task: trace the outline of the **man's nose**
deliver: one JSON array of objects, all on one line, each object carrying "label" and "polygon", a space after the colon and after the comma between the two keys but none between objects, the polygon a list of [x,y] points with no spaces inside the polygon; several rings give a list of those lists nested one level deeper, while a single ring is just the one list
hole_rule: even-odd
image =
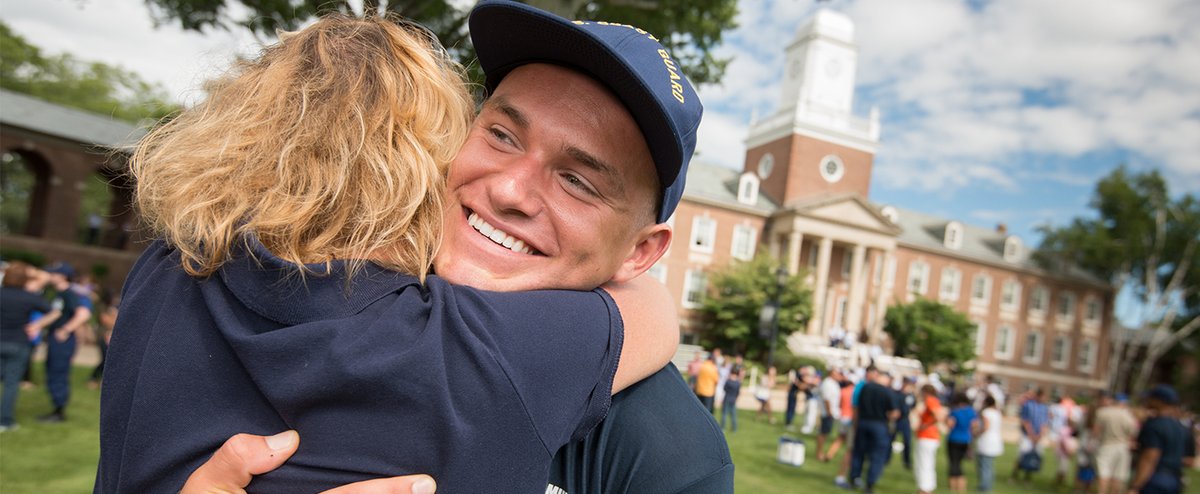
[{"label": "man's nose", "polygon": [[541,213],[543,208],[543,190],[546,186],[545,179],[540,172],[542,168],[533,159],[522,159],[510,164],[497,173],[490,185],[488,191],[491,201],[497,212],[528,217],[534,217]]}]

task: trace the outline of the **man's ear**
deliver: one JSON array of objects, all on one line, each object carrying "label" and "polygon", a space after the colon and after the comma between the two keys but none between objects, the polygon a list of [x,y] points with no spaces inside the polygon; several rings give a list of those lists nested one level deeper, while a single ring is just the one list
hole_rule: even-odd
[{"label": "man's ear", "polygon": [[620,266],[611,281],[616,282],[628,281],[640,275],[646,271],[665,254],[671,243],[673,232],[671,227],[666,224],[651,224],[642,229],[636,237],[637,242]]}]

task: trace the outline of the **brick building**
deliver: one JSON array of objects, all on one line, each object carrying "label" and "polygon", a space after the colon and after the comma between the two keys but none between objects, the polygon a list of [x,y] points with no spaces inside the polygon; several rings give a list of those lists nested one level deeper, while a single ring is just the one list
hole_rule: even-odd
[{"label": "brick building", "polygon": [[[739,259],[750,259],[760,247],[782,261],[793,274],[804,271],[813,289],[814,313],[806,333],[822,338],[837,326],[887,345],[881,321],[888,306],[920,296],[941,301],[958,309],[978,325],[976,369],[997,377],[1013,392],[1037,385],[1064,392],[1104,387],[1113,291],[1107,284],[1082,272],[1050,273],[1031,261],[1030,251],[1021,240],[1000,228],[980,228],[959,221],[872,203],[869,191],[874,155],[879,147],[880,126],[877,110],[864,119],[852,114],[857,52],[851,19],[841,14],[822,9],[800,28],[786,49],[785,74],[777,113],[752,123],[746,139],[747,150],[742,172],[693,161],[684,198],[671,222],[675,229],[675,245],[651,272],[680,296],[680,310],[688,324],[698,324],[690,311],[704,295],[706,270]],[[790,345],[801,345],[812,339],[792,338]]]}]

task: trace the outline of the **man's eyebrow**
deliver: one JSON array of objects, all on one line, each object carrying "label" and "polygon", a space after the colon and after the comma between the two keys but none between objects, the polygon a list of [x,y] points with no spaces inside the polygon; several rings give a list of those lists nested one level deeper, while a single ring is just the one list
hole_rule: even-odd
[{"label": "man's eyebrow", "polygon": [[529,128],[529,121],[525,114],[512,105],[504,96],[495,96],[488,99],[486,105],[492,107],[505,115],[517,125],[523,129]]},{"label": "man's eyebrow", "polygon": [[618,198],[625,198],[625,193],[624,182],[615,168],[597,157],[583,150],[573,146],[568,146],[565,151],[575,160],[596,172],[600,173],[614,188]]}]

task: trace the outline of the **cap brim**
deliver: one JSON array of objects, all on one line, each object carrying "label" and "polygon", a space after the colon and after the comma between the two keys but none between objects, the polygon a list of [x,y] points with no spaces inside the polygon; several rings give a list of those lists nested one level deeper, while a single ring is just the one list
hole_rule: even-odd
[{"label": "cap brim", "polygon": [[594,77],[610,89],[631,113],[643,134],[655,163],[661,189],[666,189],[679,178],[683,155],[677,133],[666,117],[666,111],[626,62],[603,43],[566,19],[517,3],[485,3],[475,7],[469,21],[469,30],[481,66],[486,76],[486,86],[489,92],[494,90],[505,76],[517,67],[532,63],[547,63],[565,66]]}]

